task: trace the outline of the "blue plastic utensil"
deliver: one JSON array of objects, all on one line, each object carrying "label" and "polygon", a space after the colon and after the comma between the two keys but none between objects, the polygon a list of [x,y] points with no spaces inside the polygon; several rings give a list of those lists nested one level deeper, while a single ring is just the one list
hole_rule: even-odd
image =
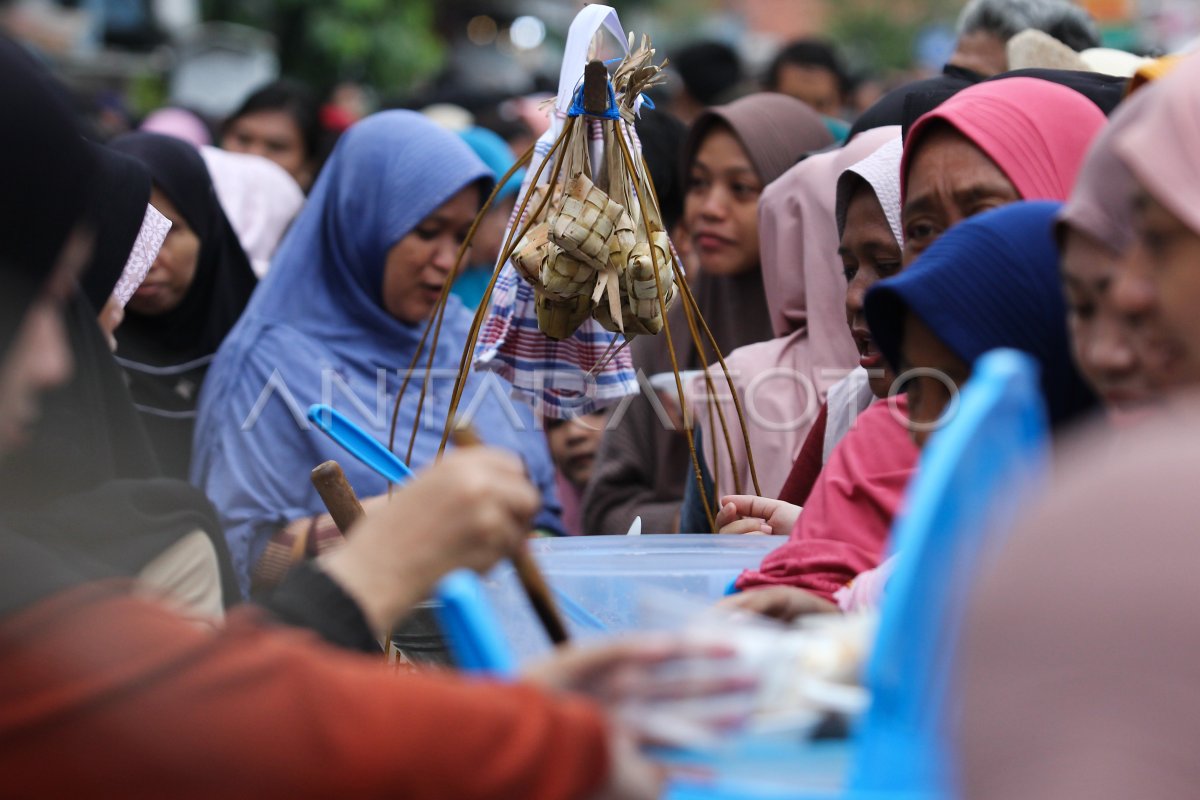
[{"label": "blue plastic utensil", "polygon": [[359,426],[328,405],[314,404],[308,410],[307,417],[314,425],[356,458],[392,483],[403,484],[413,477],[413,473],[403,461]]}]

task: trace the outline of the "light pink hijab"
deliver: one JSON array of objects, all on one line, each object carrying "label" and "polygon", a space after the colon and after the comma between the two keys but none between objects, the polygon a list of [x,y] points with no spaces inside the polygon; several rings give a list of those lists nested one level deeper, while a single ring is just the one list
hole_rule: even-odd
[{"label": "light pink hijab", "polygon": [[185,109],[174,107],[165,107],[150,113],[139,126],[139,130],[170,136],[187,142],[198,148],[212,144],[212,136],[207,126],[196,114]]},{"label": "light pink hijab", "polygon": [[202,147],[200,151],[211,176],[219,201],[238,237],[255,273],[260,279],[265,275],[277,247],[304,203],[304,194],[292,176],[272,161],[256,155],[231,152],[212,147]]},{"label": "light pink hijab", "polygon": [[[763,281],[775,339],[740,348],[725,358],[742,400],[762,496],[777,497],[830,386],[855,367],[858,357],[844,317],[845,284],[837,251],[838,239],[835,210],[837,182],[841,172],[900,135],[898,126],[866,131],[838,150],[812,156],[789,170],[765,188],[759,203],[759,230]],[[717,483],[717,495],[734,491],[739,480],[742,492],[753,492],[750,470],[734,407],[718,364],[710,368],[718,400],[730,427],[732,454],[727,447],[715,413],[706,402],[694,406],[704,433],[703,442],[707,463]],[[694,397],[706,396],[703,378],[692,382]]]},{"label": "light pink hijab", "polygon": [[950,125],[973,143],[1001,169],[1025,200],[1067,200],[1090,143],[1106,123],[1106,117],[1094,103],[1079,92],[1048,81],[1025,77],[1014,77],[980,83],[963,90],[918,120],[907,136],[901,170],[902,196],[907,193],[907,174],[912,157],[925,135],[939,122]]},{"label": "light pink hijab", "polygon": [[1170,74],[1140,91],[1146,95],[1141,114],[1116,136],[1114,149],[1137,179],[1152,195],[1190,228],[1200,234],[1200,55],[1191,55],[1180,62]]}]

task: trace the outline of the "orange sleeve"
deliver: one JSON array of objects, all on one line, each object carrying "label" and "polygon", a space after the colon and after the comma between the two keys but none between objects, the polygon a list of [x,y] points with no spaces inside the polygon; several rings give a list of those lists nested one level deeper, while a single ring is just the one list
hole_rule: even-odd
[{"label": "orange sleeve", "polygon": [[306,633],[266,625],[251,611],[236,613],[220,635],[197,630],[162,608],[100,585],[62,594],[0,622],[0,774],[10,796],[106,795],[132,798],[397,797],[415,800],[490,798],[532,800],[586,797],[599,787],[608,771],[605,721],[599,711],[584,700],[548,696],[531,686],[473,682],[438,673],[398,674],[386,670],[380,661],[327,647]]}]

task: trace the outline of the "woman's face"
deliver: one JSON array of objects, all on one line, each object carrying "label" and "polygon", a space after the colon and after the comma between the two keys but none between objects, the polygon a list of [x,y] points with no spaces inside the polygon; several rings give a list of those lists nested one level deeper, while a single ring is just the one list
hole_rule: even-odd
[{"label": "woman's face", "polygon": [[[906,314],[901,351],[901,357],[908,400],[908,413],[911,436],[918,448],[922,448],[930,436],[947,421],[942,418],[956,400],[958,391],[970,377],[970,366],[952,351],[912,312]],[[915,376],[906,374],[916,370]]]},{"label": "woman's face", "polygon": [[144,280],[128,304],[128,309],[139,314],[150,316],[165,314],[177,308],[186,295],[195,278],[201,244],[199,237],[176,207],[158,188],[154,187],[151,193],[151,204],[171,221],[171,227],[161,248]]},{"label": "woman's face", "polygon": [[1087,234],[1075,229],[1068,229],[1063,244],[1061,270],[1068,311],[1068,320],[1075,360],[1086,380],[1101,397],[1110,413],[1118,414],[1135,411],[1155,399],[1151,378],[1135,344],[1136,332],[1130,318],[1120,313],[1113,302],[1111,289],[1120,264],[1120,257]]},{"label": "woman's face", "polygon": [[908,265],[950,227],[971,216],[1022,199],[1016,188],[995,163],[966,138],[952,128],[939,126],[925,135],[909,161],[905,203],[902,212],[902,227],[904,235],[904,264]]},{"label": "woman's face", "polygon": [[1144,345],[1156,360],[1157,374],[1163,375],[1164,389],[1200,383],[1200,321],[1196,312],[1200,297],[1200,235],[1146,192],[1135,199],[1134,218],[1136,241],[1128,266],[1114,290],[1114,299],[1123,310],[1134,315],[1143,328]]},{"label": "woman's face", "polygon": [[221,145],[225,150],[262,156],[276,163],[292,175],[306,192],[311,186],[313,175],[302,132],[291,115],[283,110],[265,110],[246,114],[230,123],[222,139]]},{"label": "woman's face", "polygon": [[388,251],[384,273],[382,292],[385,311],[402,322],[414,325],[426,320],[437,304],[445,284],[454,268],[459,248],[464,241],[480,205],[480,189],[472,185],[463,189],[423,220]]},{"label": "woman's face", "polygon": [[684,219],[692,248],[703,271],[712,275],[731,276],[751,270],[759,264],[757,206],[763,185],[740,142],[727,127],[718,125],[711,130],[698,147],[689,171],[684,213]]},{"label": "woman's face", "polygon": [[841,240],[839,250],[847,283],[845,306],[846,318],[860,355],[860,366],[867,370],[872,391],[877,397],[885,397],[894,377],[871,338],[864,311],[865,294],[876,282],[900,272],[902,254],[875,193],[867,183],[860,183],[850,200],[846,210],[846,221]]}]

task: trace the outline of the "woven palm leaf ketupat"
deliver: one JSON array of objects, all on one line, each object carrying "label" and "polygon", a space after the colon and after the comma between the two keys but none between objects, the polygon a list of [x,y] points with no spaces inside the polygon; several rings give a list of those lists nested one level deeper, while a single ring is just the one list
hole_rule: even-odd
[{"label": "woven palm leaf ketupat", "polygon": [[[689,332],[698,352],[714,354],[733,396],[751,473],[758,490],[742,409],[717,344],[697,308],[663,222],[655,190],[632,130],[643,93],[665,79],[647,36],[638,47],[630,33],[625,56],[610,79],[602,61],[589,62],[556,139],[528,177],[514,211],[494,273],[474,319],[460,362],[441,447],[445,448],[462,396],[467,374],[492,293],[505,266],[511,261],[515,274],[532,289],[537,327],[549,340],[568,340],[590,318],[614,334],[612,343],[590,371],[598,371],[609,357],[620,352],[617,342],[639,335],[665,335],[676,377],[676,390],[685,420],[689,418],[670,330],[665,324],[668,309],[677,300],[683,303]],[[415,418],[420,419],[449,289],[459,271],[477,225],[490,207],[498,190],[493,190],[461,247],[458,258],[403,381],[396,400],[397,410],[423,355],[428,359]],[[716,510],[705,493],[690,426],[685,428],[698,486],[711,524]],[[496,186],[534,160],[532,146]],[[720,435],[730,440],[728,421],[720,415]],[[559,108],[565,108],[567,95],[560,93]],[[716,389],[706,370],[709,392]],[[423,349],[433,331],[428,355]],[[389,446],[394,447],[394,421]]]}]

